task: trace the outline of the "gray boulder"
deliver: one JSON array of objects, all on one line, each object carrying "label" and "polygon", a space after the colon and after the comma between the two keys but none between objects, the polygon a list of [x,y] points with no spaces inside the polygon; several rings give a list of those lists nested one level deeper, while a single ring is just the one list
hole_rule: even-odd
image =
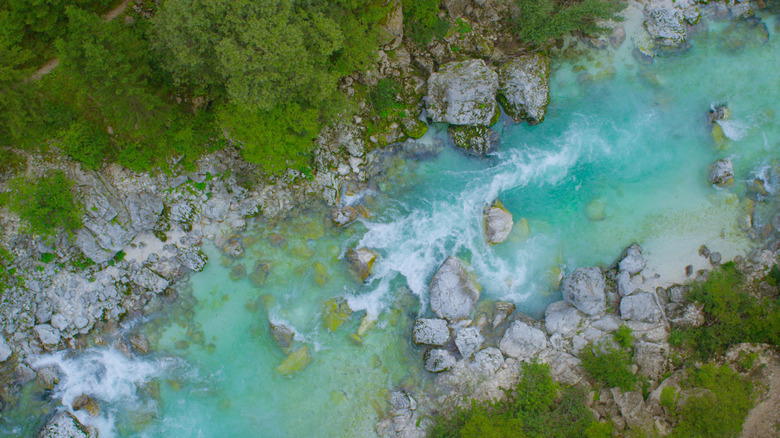
[{"label": "gray boulder", "polygon": [[453,125],[449,125],[448,130],[454,144],[458,147],[466,151],[476,155],[485,155],[494,150],[497,149],[500,138],[497,132],[487,126]]},{"label": "gray boulder", "polygon": [[675,7],[672,2],[648,2],[645,8],[645,28],[652,37],[662,45],[672,46],[676,46],[684,42],[686,37],[685,16],[681,10]]},{"label": "gray boulder", "polygon": [[494,123],[494,119],[499,110],[495,97],[498,86],[498,75],[489,68],[481,58],[471,60],[450,62],[442,66],[438,72],[431,74],[428,80],[428,94],[425,98],[427,113],[428,117],[437,122],[444,122],[457,125],[474,125],[489,126]]},{"label": "gray boulder", "polygon": [[40,324],[33,327],[33,330],[40,341],[46,349],[52,349],[56,348],[60,341],[61,337],[60,331],[49,324]]},{"label": "gray boulder", "polygon": [[652,425],[652,418],[645,404],[644,398],[641,390],[628,392],[624,392],[619,388],[615,387],[610,389],[614,401],[627,425],[632,429],[646,429]]},{"label": "gray boulder", "polygon": [[709,183],[719,186],[724,186],[733,183],[734,177],[733,165],[731,159],[727,159],[715,161],[712,165],[708,177]]},{"label": "gray boulder", "polygon": [[450,335],[449,329],[445,320],[441,319],[416,318],[412,334],[412,341],[416,344],[422,344],[434,346],[443,346],[448,342]]},{"label": "gray boulder", "polygon": [[427,371],[434,372],[440,372],[448,370],[455,366],[457,361],[453,353],[449,351],[441,349],[428,350],[424,355],[424,366]]},{"label": "gray boulder", "polygon": [[699,327],[703,325],[705,321],[705,316],[703,312],[703,304],[693,303],[686,304],[680,303],[670,303],[665,307],[665,312],[670,323],[671,324],[677,327]]},{"label": "gray boulder", "polygon": [[331,218],[334,224],[340,227],[342,227],[350,223],[356,219],[358,215],[358,210],[351,206],[346,206],[342,207],[334,207],[331,211]]},{"label": "gray boulder", "polygon": [[499,344],[499,349],[507,356],[524,360],[532,358],[547,346],[547,338],[544,332],[521,321],[514,321],[506,331]]},{"label": "gray boulder", "polygon": [[565,339],[575,334],[582,321],[582,317],[578,311],[568,301],[558,301],[549,305],[545,313],[545,327],[550,334],[560,333]]},{"label": "gray boulder", "polygon": [[473,361],[470,365],[471,368],[485,375],[488,375],[497,372],[505,362],[502,352],[497,347],[489,347],[477,352],[474,356]]},{"label": "gray boulder", "polygon": [[83,425],[69,412],[61,412],[51,419],[40,432],[38,438],[98,438],[97,429]]},{"label": "gray boulder", "polygon": [[449,256],[430,280],[430,304],[432,312],[440,317],[451,321],[455,321],[466,318],[471,312],[480,295],[480,286],[476,280],[476,275],[472,268],[455,256]]},{"label": "gray boulder", "polygon": [[541,123],[544,119],[549,99],[549,58],[539,54],[531,54],[511,60],[501,66],[498,73],[499,77],[499,90],[498,99],[507,114],[518,122],[525,120],[532,124]]},{"label": "gray boulder", "polygon": [[638,321],[651,322],[659,322],[662,318],[662,312],[655,300],[653,294],[646,292],[639,292],[632,295],[628,296],[622,298],[620,304],[620,313],[622,318]]},{"label": "gray boulder", "polygon": [[364,248],[358,249],[351,249],[347,251],[347,258],[349,262],[350,270],[354,277],[361,282],[363,282],[370,276],[373,265],[379,255],[376,252],[372,250]]},{"label": "gray boulder", "polygon": [[10,346],[2,335],[0,335],[0,362],[4,362],[5,361],[11,356],[12,352]]},{"label": "gray boulder", "polygon": [[625,271],[632,275],[636,275],[646,267],[646,261],[642,255],[642,249],[638,244],[634,243],[626,250],[626,254],[619,263],[619,271]]},{"label": "gray boulder", "polygon": [[474,327],[468,327],[459,330],[456,335],[455,339],[455,343],[462,357],[469,358],[481,348],[484,338],[480,333],[478,329]]},{"label": "gray boulder", "polygon": [[655,343],[645,342],[640,340],[635,343],[634,348],[634,360],[638,367],[641,374],[655,380],[659,379],[666,370],[666,358],[670,350],[668,344],[664,343]]},{"label": "gray boulder", "polygon": [[606,296],[605,292],[606,284],[605,278],[600,268],[596,267],[591,267],[587,268],[579,268],[564,278],[562,285],[562,290],[564,299],[572,304],[579,310],[588,315],[597,315],[603,313],[606,309]]},{"label": "gray boulder", "polygon": [[493,205],[487,208],[484,213],[485,233],[487,242],[491,244],[497,244],[506,240],[511,232],[513,225],[513,218],[511,213],[506,210],[500,202],[494,202]]}]

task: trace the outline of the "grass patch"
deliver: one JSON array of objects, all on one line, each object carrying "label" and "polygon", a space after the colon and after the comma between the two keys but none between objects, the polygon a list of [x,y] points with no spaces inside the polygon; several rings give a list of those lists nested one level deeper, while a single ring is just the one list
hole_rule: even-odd
[{"label": "grass patch", "polygon": [[625,349],[617,348],[609,344],[598,345],[590,344],[583,349],[580,357],[583,367],[589,376],[605,387],[609,388],[616,387],[620,387],[624,391],[630,391],[635,389],[640,379],[630,371],[631,359],[631,353]]},{"label": "grass patch", "polygon": [[46,236],[52,236],[61,231],[71,233],[82,225],[81,220],[83,207],[77,202],[71,189],[72,183],[62,171],[50,171],[45,175],[37,180],[17,179],[11,182],[12,189],[10,198],[9,207],[21,217],[25,224],[26,230],[31,233]]}]

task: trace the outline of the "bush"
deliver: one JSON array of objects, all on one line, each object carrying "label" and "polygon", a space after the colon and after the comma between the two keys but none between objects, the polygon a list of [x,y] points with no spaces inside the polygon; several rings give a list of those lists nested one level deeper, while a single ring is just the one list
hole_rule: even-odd
[{"label": "bush", "polygon": [[398,107],[402,107],[395,101],[395,96],[401,92],[401,86],[396,80],[389,78],[383,78],[377,82],[379,83],[369,92],[369,99],[381,117],[387,117],[387,113],[392,109]]},{"label": "bush", "polygon": [[633,336],[633,330],[629,327],[625,325],[621,325],[612,335],[614,340],[624,349],[629,349],[632,345],[634,339]]},{"label": "bush", "polygon": [[483,404],[473,403],[468,409],[460,410],[451,418],[438,418],[429,436],[440,438],[491,437],[583,437],[598,438],[611,436],[611,428],[594,421],[591,413],[583,403],[584,395],[580,389],[567,387],[562,389],[552,380],[548,364],[527,363],[523,365],[523,375],[517,386],[507,394],[507,401]]},{"label": "bush", "polygon": [[619,21],[620,17],[616,15],[625,5],[618,0],[586,0],[567,2],[552,0],[515,0],[519,13],[511,18],[512,30],[520,40],[532,43],[538,46],[545,46],[571,32],[581,32],[587,34],[597,34],[607,30],[596,25],[596,21],[611,19]]},{"label": "bush", "polygon": [[724,352],[731,345],[744,342],[780,344],[780,306],[776,300],[750,297],[748,284],[741,274],[737,272],[732,264],[724,264],[721,268],[711,272],[706,282],[694,284],[687,297],[704,305],[705,323],[702,327],[676,329],[673,333],[674,345],[688,347],[696,359],[705,360]]},{"label": "bush", "polygon": [[420,45],[425,46],[434,39],[443,38],[447,33],[450,27],[450,23],[446,20],[440,18],[439,0],[403,0],[404,28],[405,33],[411,40]]},{"label": "bush", "polygon": [[689,387],[703,389],[705,391],[688,399],[678,412],[680,422],[674,429],[671,437],[695,437],[722,438],[739,436],[744,420],[754,403],[753,397],[754,393],[753,385],[747,378],[743,378],[734,372],[727,366],[704,365],[699,369],[693,370],[687,383]]},{"label": "bush", "polygon": [[111,142],[110,138],[106,133],[102,132],[94,125],[84,120],[80,120],[72,124],[67,131],[65,131],[62,137],[62,146],[65,153],[73,159],[80,162],[87,168],[92,169],[98,169],[106,158],[110,158]]},{"label": "bush", "polygon": [[584,348],[580,357],[584,368],[589,375],[595,380],[606,387],[619,387],[624,391],[629,391],[633,390],[638,382],[638,377],[631,372],[629,368],[631,361],[629,352],[615,347],[611,345],[596,345],[590,344]]},{"label": "bush", "polygon": [[17,213],[27,225],[27,231],[37,235],[52,236],[63,230],[71,233],[81,226],[82,207],[77,203],[71,190],[72,184],[62,171],[50,171],[44,176],[37,180],[18,179],[12,182],[12,194],[10,200],[10,208]]}]

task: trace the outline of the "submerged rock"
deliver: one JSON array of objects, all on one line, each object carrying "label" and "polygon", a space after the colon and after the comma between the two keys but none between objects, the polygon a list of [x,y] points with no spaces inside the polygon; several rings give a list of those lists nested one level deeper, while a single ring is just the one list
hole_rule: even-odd
[{"label": "submerged rock", "polygon": [[548,345],[547,341],[547,337],[544,332],[521,321],[514,321],[506,331],[499,344],[499,349],[507,356],[524,360],[532,358]]},{"label": "submerged rock", "polygon": [[512,231],[513,223],[512,214],[506,210],[500,201],[495,201],[491,206],[485,209],[484,216],[485,230],[486,240],[491,244],[497,244],[506,240]]},{"label": "submerged rock", "polygon": [[249,280],[252,285],[258,288],[262,287],[264,285],[266,278],[270,271],[270,266],[262,261],[258,261],[255,266],[254,270],[252,272],[249,276]]},{"label": "submerged rock", "polygon": [[98,434],[96,429],[82,424],[69,412],[61,412],[51,419],[44,427],[38,435],[39,438],[97,438]]},{"label": "submerged rock", "polygon": [[342,297],[335,297],[325,301],[323,304],[322,313],[323,323],[328,330],[332,332],[338,329],[349,317],[353,312],[349,306],[346,299]]},{"label": "submerged rock", "polygon": [[289,354],[294,341],[295,332],[290,328],[283,324],[279,324],[269,323],[271,335],[278,345],[284,352]]},{"label": "submerged rock", "polygon": [[499,70],[499,90],[498,99],[507,114],[517,122],[525,120],[532,124],[541,123],[544,119],[549,99],[549,58],[539,54],[531,54],[508,61]]},{"label": "submerged rock", "polygon": [[331,218],[334,224],[340,227],[343,227],[357,219],[358,213],[357,209],[351,206],[345,206],[343,207],[334,207],[331,211]]},{"label": "submerged rock", "polygon": [[450,256],[435,273],[430,282],[430,302],[431,310],[438,316],[451,321],[455,321],[466,318],[471,312],[480,295],[480,287],[476,280],[476,275],[472,268],[455,256]]},{"label": "submerged rock", "polygon": [[499,108],[494,97],[498,88],[498,75],[490,69],[482,59],[470,59],[472,60],[450,62],[444,65],[428,78],[428,94],[425,98],[427,113],[430,118],[436,122],[444,122],[456,125],[489,126]]},{"label": "submerged rock", "polygon": [[606,283],[605,278],[600,268],[596,267],[579,268],[563,279],[562,290],[564,299],[572,304],[579,310],[588,315],[597,315],[603,313],[606,309]]},{"label": "submerged rock", "polygon": [[83,410],[89,414],[89,415],[94,417],[100,415],[100,409],[95,400],[91,397],[86,394],[81,394],[73,400],[72,404],[73,410]]},{"label": "submerged rock", "polygon": [[712,164],[708,179],[711,184],[722,186],[732,184],[734,180],[733,164],[729,158],[723,160],[719,160]]},{"label": "submerged rock", "polygon": [[311,355],[308,346],[304,345],[293,352],[276,368],[276,371],[281,374],[287,376],[291,376],[302,370],[311,363]]},{"label": "submerged rock", "polygon": [[231,280],[235,281],[239,281],[247,276],[247,271],[245,265],[240,263],[236,263],[231,269],[230,276]]},{"label": "submerged rock", "polygon": [[434,372],[442,372],[450,369],[455,365],[457,361],[453,353],[449,351],[441,349],[428,350],[424,355],[424,366],[427,371]]},{"label": "submerged rock", "polygon": [[358,281],[363,282],[370,276],[373,265],[379,255],[375,251],[365,248],[361,248],[359,249],[351,249],[347,251],[347,258],[349,262],[350,271]]},{"label": "submerged rock", "polygon": [[415,321],[412,333],[412,341],[416,344],[422,344],[434,346],[443,346],[449,341],[450,333],[446,320],[440,319],[418,318]]},{"label": "submerged rock", "polygon": [[594,221],[600,221],[606,219],[606,201],[601,198],[596,198],[589,202],[586,206],[586,214],[589,220]]}]

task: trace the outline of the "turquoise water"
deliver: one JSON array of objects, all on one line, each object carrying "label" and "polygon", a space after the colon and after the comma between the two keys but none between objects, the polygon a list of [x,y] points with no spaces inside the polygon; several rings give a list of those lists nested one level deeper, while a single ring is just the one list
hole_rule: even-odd
[{"label": "turquoise water", "polygon": [[[247,253],[237,261],[222,256],[217,248],[206,248],[211,260],[204,271],[193,276],[169,311],[132,329],[146,332],[157,353],[125,363],[114,350],[95,350],[73,359],[73,373],[54,393],[68,403],[86,374],[80,363],[91,362],[126,371],[110,380],[100,378],[91,384],[105,414],[99,424],[107,435],[143,437],[302,436],[372,436],[376,421],[386,408],[387,391],[397,386],[430,386],[430,375],[421,370],[422,350],[409,345],[409,326],[414,317],[427,314],[427,281],[446,257],[456,253],[472,263],[483,285],[483,298],[513,300],[522,312],[540,317],[548,303],[561,299],[557,287],[558,273],[596,263],[608,266],[631,241],[642,243],[657,272],[682,277],[681,257],[705,243],[729,256],[748,248],[749,242],[735,226],[744,209],[744,185],[760,169],[771,166],[780,146],[778,69],[780,62],[776,17],[765,18],[771,37],[767,44],[749,43],[741,49],[727,49],[728,23],[710,23],[708,31],[698,33],[687,52],[659,57],[651,65],[636,61],[625,49],[610,55],[594,55],[590,61],[556,63],[551,82],[551,101],[545,123],[531,127],[501,119],[501,150],[487,160],[466,156],[448,146],[437,157],[425,160],[396,159],[388,175],[373,181],[372,190],[349,197],[369,214],[342,230],[330,225],[327,208],[315,206],[283,224],[254,223],[241,237]],[[311,354],[311,364],[290,377],[275,371],[286,356],[269,334],[269,322],[295,328],[295,348],[306,346]],[[490,247],[483,240],[482,208],[499,198],[515,218],[516,227],[507,242]],[[343,253],[353,247],[370,247],[380,255],[366,284],[357,283],[348,272]],[[727,102],[732,114],[726,130],[735,140],[716,143],[706,114],[712,102]],[[724,190],[706,183],[710,163],[725,156],[733,159],[738,183]],[[329,298],[345,297],[354,313],[332,332],[323,322],[323,307]],[[240,262],[250,273],[258,261],[269,267],[263,287],[230,278],[231,269]],[[446,140],[446,131],[436,126],[423,141]],[[597,75],[609,65],[615,66],[615,75]],[[371,328],[357,337],[360,324]],[[127,389],[118,396],[113,388]]]}]

